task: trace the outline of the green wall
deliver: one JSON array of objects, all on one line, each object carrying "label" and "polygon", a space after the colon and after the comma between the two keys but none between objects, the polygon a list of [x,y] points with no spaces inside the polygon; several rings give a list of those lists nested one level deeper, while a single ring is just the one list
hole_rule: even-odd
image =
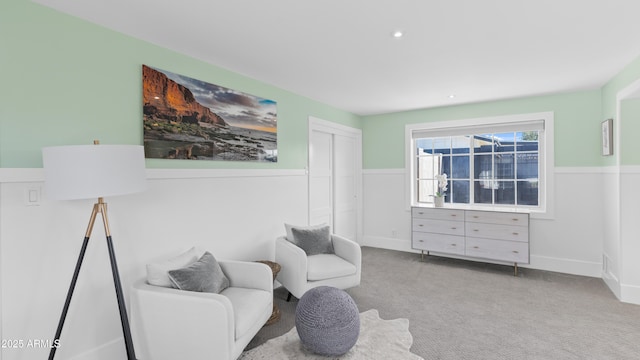
[{"label": "green wall", "polygon": [[638,136],[640,133],[640,98],[634,98],[632,99],[623,100],[621,104],[621,114],[623,130],[620,134],[620,142],[622,150],[620,156],[620,161],[621,165],[640,165],[640,141],[638,141]]},{"label": "green wall", "polygon": [[[600,122],[607,118],[615,118],[616,93],[640,77],[640,59],[636,59],[600,89],[561,94],[540,96],[361,117],[183,55],[121,34],[27,1],[19,0],[2,0],[0,4],[0,152],[0,167],[40,167],[42,146],[69,144],[88,144],[97,139],[106,144],[142,144],[141,101],[141,65],[146,64],[273,100],[278,101],[278,137],[279,159],[278,164],[203,161],[147,160],[147,167],[169,168],[301,168],[307,165],[307,117],[312,116],[363,129],[364,169],[404,167],[405,124],[539,112],[553,111],[555,115],[555,166],[591,166],[614,165],[617,157],[600,157]],[[631,140],[625,136],[622,151],[624,164],[640,164],[640,153],[632,147],[626,152]],[[625,129],[635,130],[635,124],[625,124]]]},{"label": "green wall", "polygon": [[0,5],[0,136],[0,168],[24,168],[41,167],[41,148],[45,146],[75,144],[90,144],[97,138],[104,144],[142,144],[142,108],[141,65],[145,64],[276,101],[278,105],[278,138],[279,160],[277,164],[245,162],[191,161],[147,159],[147,167],[164,168],[303,168],[307,162],[307,118],[311,116],[358,128],[362,127],[360,117],[218,67],[124,35],[24,0],[1,0]]},{"label": "green wall", "polygon": [[555,166],[597,166],[601,164],[600,147],[601,97],[600,89],[571,93],[532,97],[419,110],[363,117],[363,141],[364,167],[369,169],[396,168],[403,168],[405,164],[405,125],[417,123],[518,114],[554,111],[555,132]]},{"label": "green wall", "polygon": [[620,154],[608,157],[604,160],[606,165],[615,165],[617,160],[619,160],[620,165],[640,165],[640,147],[638,143],[637,137],[640,132],[640,113],[634,111],[633,101],[629,100],[623,101],[623,115],[622,119],[616,119],[617,94],[631,84],[640,79],[640,58],[638,58],[628,65],[607,83],[602,89],[603,119],[610,118],[614,118],[614,134],[622,127],[622,132],[620,135]]}]

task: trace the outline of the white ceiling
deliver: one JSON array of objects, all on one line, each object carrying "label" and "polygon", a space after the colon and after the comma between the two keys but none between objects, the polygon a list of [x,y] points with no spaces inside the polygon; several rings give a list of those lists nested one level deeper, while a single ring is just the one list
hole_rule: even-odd
[{"label": "white ceiling", "polygon": [[[33,0],[33,1],[121,32],[353,113],[364,115],[456,104],[598,88],[640,55],[640,0],[413,0],[184,0]],[[399,29],[407,34],[401,39],[392,38],[391,33]]]}]

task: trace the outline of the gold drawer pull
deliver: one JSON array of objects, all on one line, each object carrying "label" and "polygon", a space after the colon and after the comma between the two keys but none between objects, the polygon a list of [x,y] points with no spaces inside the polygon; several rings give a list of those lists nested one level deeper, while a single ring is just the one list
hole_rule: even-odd
[{"label": "gold drawer pull", "polygon": [[458,228],[456,227],[451,227],[452,230],[456,230]]},{"label": "gold drawer pull", "polygon": [[519,221],[519,219],[518,218],[514,218],[511,220],[515,221]]},{"label": "gold drawer pull", "polygon": [[422,212],[418,212],[419,215],[425,214]]},{"label": "gold drawer pull", "polygon": [[424,240],[417,240],[420,242],[424,242]]},{"label": "gold drawer pull", "polygon": [[479,232],[479,229],[473,229],[474,232]]},{"label": "gold drawer pull", "polygon": [[454,247],[458,245],[454,243],[450,245]]},{"label": "gold drawer pull", "polygon": [[512,234],[517,236],[518,235],[520,234],[517,232],[513,232]]},{"label": "gold drawer pull", "polygon": [[480,248],[477,246],[472,247],[475,249],[476,249]]},{"label": "gold drawer pull", "polygon": [[476,215],[474,215],[474,216],[472,217],[476,219],[480,217]]},{"label": "gold drawer pull", "polygon": [[519,252],[515,250],[514,249],[513,253],[518,254]]},{"label": "gold drawer pull", "polygon": [[417,225],[420,227],[421,227],[425,226],[422,224]]},{"label": "gold drawer pull", "polygon": [[458,216],[456,214],[451,214],[450,216],[454,217]]}]

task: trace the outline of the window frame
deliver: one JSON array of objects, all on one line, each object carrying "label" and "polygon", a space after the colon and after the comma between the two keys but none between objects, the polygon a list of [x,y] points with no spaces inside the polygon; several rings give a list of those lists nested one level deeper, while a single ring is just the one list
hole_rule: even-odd
[{"label": "window frame", "polygon": [[405,126],[405,165],[406,203],[411,207],[416,206],[429,207],[429,204],[417,202],[416,186],[416,162],[414,134],[422,132],[438,133],[432,136],[439,136],[449,130],[458,133],[468,130],[470,134],[475,133],[475,129],[494,126],[501,127],[539,121],[543,121],[543,129],[540,133],[540,139],[538,153],[540,166],[539,171],[539,202],[538,206],[527,205],[523,206],[499,204],[475,204],[447,203],[444,207],[456,209],[465,209],[526,212],[541,218],[553,218],[554,170],[554,112],[541,112],[535,113],[521,114],[454,120],[409,124]]}]

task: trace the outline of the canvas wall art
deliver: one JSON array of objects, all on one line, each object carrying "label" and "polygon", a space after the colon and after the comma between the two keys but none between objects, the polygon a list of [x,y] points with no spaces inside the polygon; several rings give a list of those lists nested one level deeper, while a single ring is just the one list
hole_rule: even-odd
[{"label": "canvas wall art", "polygon": [[601,123],[602,139],[602,156],[608,156],[613,155],[613,119],[607,119]]},{"label": "canvas wall art", "polygon": [[277,162],[277,119],[276,102],[185,76],[143,65],[143,117],[145,154],[147,158],[270,162]]}]

